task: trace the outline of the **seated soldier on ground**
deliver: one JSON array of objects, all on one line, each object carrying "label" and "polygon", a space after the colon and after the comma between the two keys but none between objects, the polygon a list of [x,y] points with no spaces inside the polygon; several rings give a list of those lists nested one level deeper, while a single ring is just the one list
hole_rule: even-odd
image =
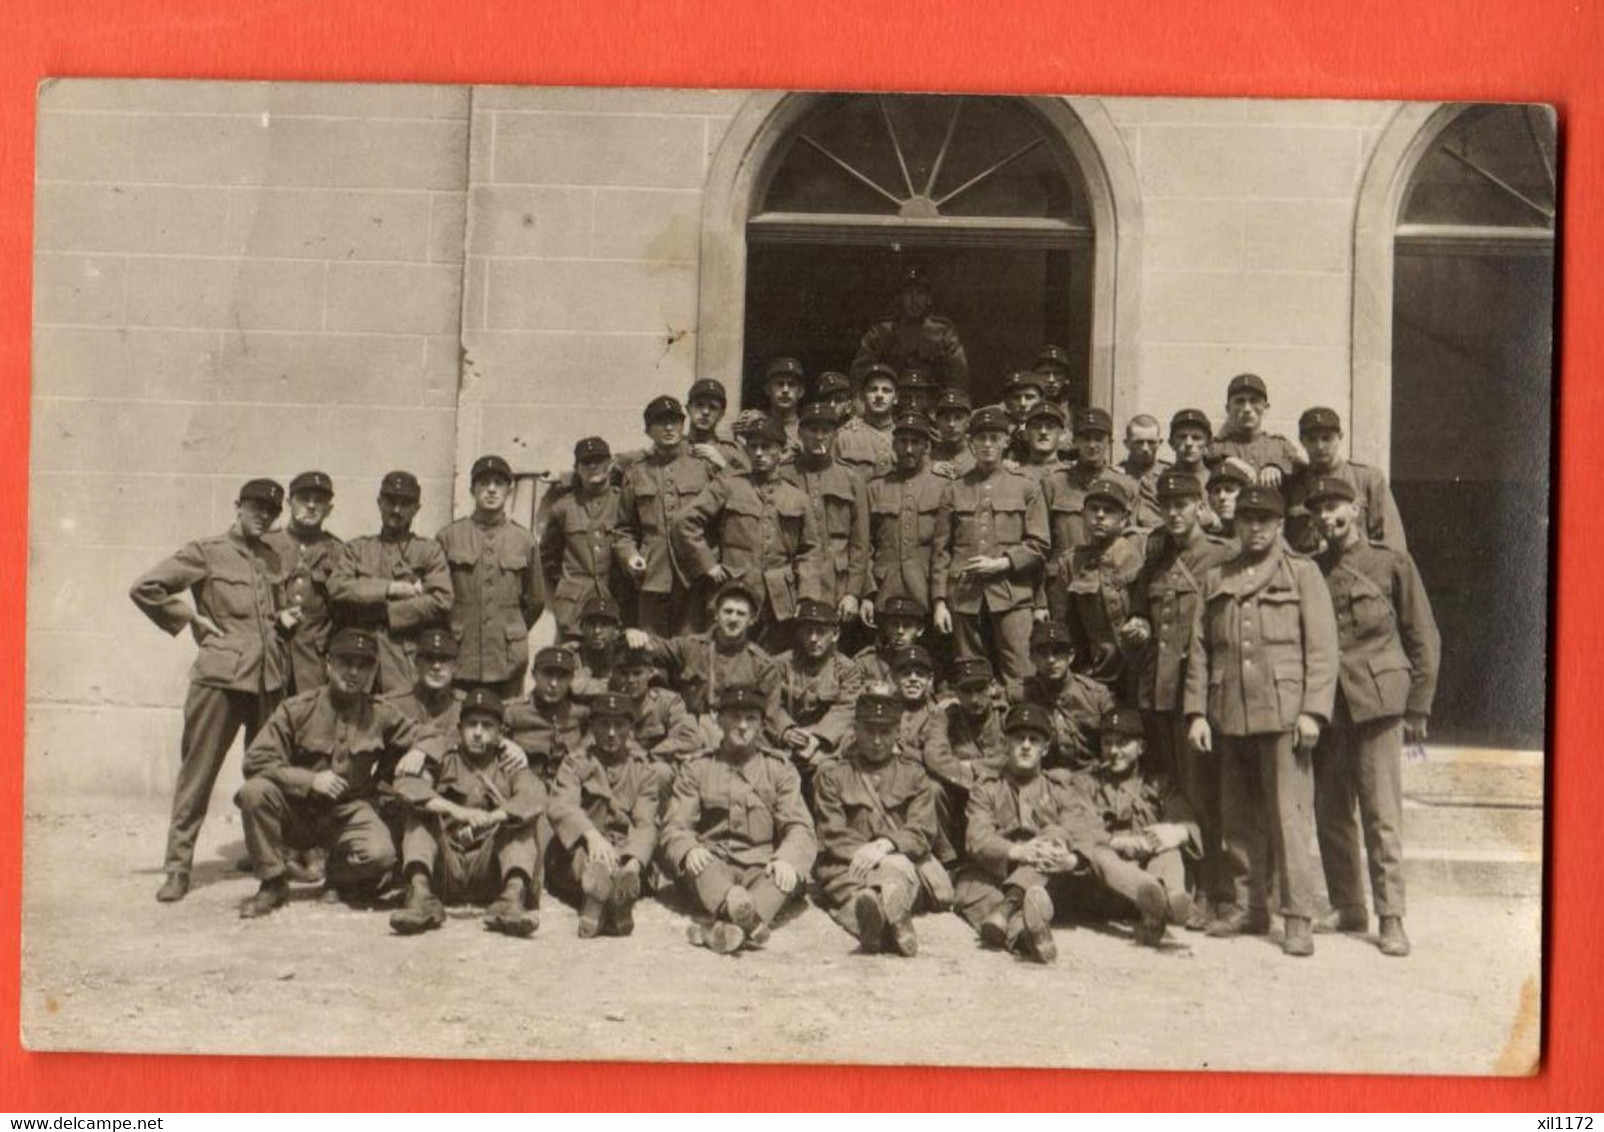
[{"label": "seated soldier on ground", "polygon": [[571,647],[575,653],[576,664],[570,693],[576,702],[586,704],[593,697],[609,690],[609,680],[618,661],[621,644],[621,616],[618,604],[609,596],[593,596],[586,601],[580,612],[578,639]]},{"label": "seated soldier on ground", "polygon": [[545,647],[537,652],[532,665],[532,689],[528,696],[506,706],[505,725],[509,737],[526,753],[530,767],[548,788],[563,758],[579,745],[585,733],[587,709],[573,701],[572,690],[576,664],[573,652],[565,647]]},{"label": "seated soldier on ground", "polygon": [[760,745],[768,696],[753,687],[736,685],[721,689],[718,717],[722,738],[718,746],[682,765],[675,779],[671,805],[662,831],[660,857],[664,867],[712,923],[694,923],[687,934],[692,943],[725,955],[767,943],[774,918],[787,902],[802,895],[817,852],[814,827],[802,797],[799,778],[786,755]]},{"label": "seated soldier on ground", "polygon": [[1076,771],[1090,768],[1099,758],[1097,734],[1103,717],[1115,706],[1114,696],[1106,686],[1073,670],[1074,647],[1068,631],[1063,625],[1048,621],[1032,625],[1030,655],[1035,672],[1024,681],[1023,702],[1033,703],[1047,711],[1054,727],[1054,743],[1048,759],[1049,765]]},{"label": "seated soldier on ground", "polygon": [[975,928],[984,947],[1009,949],[1041,963],[1054,963],[1057,953],[1051,930],[1055,909],[1054,892],[1062,900],[1073,876],[1089,869],[1087,854],[1108,840],[1100,819],[1065,770],[1042,770],[1042,759],[1052,742],[1053,724],[1045,709],[1031,703],[1010,708],[1006,720],[1007,757],[1001,773],[981,779],[971,793],[967,813],[967,862],[954,882],[956,910]]},{"label": "seated soldier on ground", "polygon": [[592,701],[587,742],[563,761],[553,787],[549,813],[554,836],[546,869],[553,891],[581,897],[578,936],[589,939],[604,932],[625,937],[633,932],[633,905],[640,896],[644,872],[650,864],[658,841],[657,814],[661,775],[630,738],[635,712],[633,701],[626,695],[605,692]]},{"label": "seated soldier on ground", "polygon": [[937,807],[941,841],[952,850],[951,865],[965,842],[964,816],[969,794],[977,777],[999,771],[1005,758],[1003,723],[1006,705],[1001,686],[996,682],[989,662],[983,658],[966,658],[956,662],[951,699],[940,705],[946,724],[946,734],[953,758],[966,777],[964,782],[938,781]]},{"label": "seated soldier on ground", "polygon": [[836,649],[840,631],[836,609],[823,602],[804,599],[798,607],[794,648],[775,658],[783,673],[781,704],[796,726],[778,738],[789,750],[803,780],[805,794],[809,797],[813,772],[824,758],[836,752],[852,731],[853,710],[864,683],[860,667]]},{"label": "seated soldier on ground", "polygon": [[1146,750],[1142,714],[1135,708],[1117,708],[1104,718],[1101,735],[1101,761],[1092,769],[1076,776],[1075,783],[1102,818],[1110,841],[1087,852],[1097,886],[1119,897],[1115,910],[1125,914],[1132,906],[1141,914],[1136,941],[1155,947],[1164,939],[1167,924],[1187,925],[1194,903],[1189,892],[1187,859],[1198,860],[1203,847],[1198,825],[1176,782],[1167,775],[1145,773],[1139,763]]},{"label": "seated soldier on ground", "polygon": [[390,915],[391,930],[406,936],[441,927],[446,919],[442,901],[490,904],[483,922],[490,930],[516,937],[530,936],[538,927],[538,913],[529,911],[539,893],[534,883],[540,866],[535,826],[546,805],[546,791],[528,768],[509,773],[499,764],[504,710],[499,696],[479,687],[465,694],[455,743],[435,768],[397,776],[396,792],[409,806],[402,852],[406,904]]},{"label": "seated soldier on ground", "polygon": [[683,699],[676,693],[653,683],[658,674],[649,650],[624,648],[609,681],[609,691],[629,697],[634,705],[633,738],[659,771],[666,787],[677,765],[704,748],[705,744],[697,721],[686,708]]},{"label": "seated soldier on ground", "polygon": [[815,786],[820,852],[816,868],[820,902],[840,925],[857,937],[865,954],[887,950],[906,957],[916,954],[918,944],[911,918],[921,898],[920,864],[928,860],[936,835],[935,786],[914,762],[896,757],[900,707],[890,697],[865,695],[857,700],[853,735],[839,755],[820,770]]}]

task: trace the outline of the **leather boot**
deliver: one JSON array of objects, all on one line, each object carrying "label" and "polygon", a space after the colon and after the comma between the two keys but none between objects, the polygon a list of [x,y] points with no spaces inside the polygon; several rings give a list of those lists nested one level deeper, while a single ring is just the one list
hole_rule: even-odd
[{"label": "leather boot", "polygon": [[1391,957],[1407,957],[1410,953],[1410,943],[1405,933],[1401,916],[1383,916],[1380,920],[1379,949],[1383,955]]},{"label": "leather boot", "polygon": [[1239,935],[1263,935],[1269,932],[1269,914],[1261,910],[1249,911],[1228,906],[1220,908],[1220,914],[1207,925],[1206,935],[1216,938],[1227,938]]},{"label": "leather boot", "polygon": [[605,910],[613,935],[628,936],[632,934],[634,926],[633,915],[633,905],[639,899],[641,891],[641,879],[639,869],[623,868],[615,872]]},{"label": "leather boot", "polygon": [[853,903],[853,910],[861,951],[866,954],[876,954],[881,950],[886,928],[886,916],[877,892],[866,889],[858,894]]},{"label": "leather boot", "polygon": [[612,891],[612,870],[597,860],[590,859],[584,868],[581,882],[582,900],[578,923],[578,934],[580,938],[592,938],[600,933],[606,902]]},{"label": "leather boot", "polygon": [[772,935],[769,926],[763,922],[747,890],[742,885],[734,885],[728,892],[724,907],[728,920],[741,930],[745,942],[754,947],[762,947]]},{"label": "leather boot", "polygon": [[501,897],[488,908],[483,922],[489,930],[516,938],[525,938],[533,934],[538,928],[538,916],[526,910],[526,884],[520,876],[515,874],[506,881]]},{"label": "leather boot", "polygon": [[268,914],[285,904],[288,900],[288,886],[284,878],[280,877],[262,882],[258,892],[244,901],[239,908],[240,917],[246,919],[259,918]]},{"label": "leather boot", "polygon": [[400,935],[413,935],[441,927],[445,920],[444,908],[432,892],[427,874],[419,871],[413,873],[409,879],[404,905],[389,916],[389,924],[392,931]]},{"label": "leather boot", "polygon": [[1310,921],[1307,917],[1286,916],[1284,924],[1283,952],[1288,956],[1301,957],[1313,956],[1314,950]]},{"label": "leather boot", "polygon": [[1044,964],[1056,962],[1057,952],[1051,929],[1053,907],[1049,896],[1045,889],[1039,886],[1033,886],[1025,891],[1021,908],[1024,932],[1024,938],[1028,940],[1028,947],[1035,959]]},{"label": "leather boot", "polygon": [[183,872],[175,871],[169,871],[166,876],[163,883],[156,894],[156,898],[159,902],[166,903],[181,901],[187,895],[190,885],[189,875]]},{"label": "leather boot", "polygon": [[999,909],[986,917],[979,925],[977,929],[982,946],[993,949],[1002,949],[1008,944],[1008,917],[1005,909]]},{"label": "leather boot", "polygon": [[1313,930],[1318,933],[1366,934],[1369,929],[1368,915],[1363,908],[1334,909],[1313,922]]}]

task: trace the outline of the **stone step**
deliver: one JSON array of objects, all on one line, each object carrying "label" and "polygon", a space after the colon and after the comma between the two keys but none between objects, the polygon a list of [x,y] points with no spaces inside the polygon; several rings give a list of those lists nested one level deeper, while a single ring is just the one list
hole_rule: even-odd
[{"label": "stone step", "polygon": [[1533,857],[1540,856],[1543,843],[1543,809],[1539,806],[1482,805],[1433,805],[1405,798],[1402,836],[1405,847],[1424,851],[1431,850],[1515,852]]},{"label": "stone step", "polygon": [[1403,787],[1406,797],[1427,801],[1479,800],[1541,804],[1544,790],[1544,757],[1542,751],[1527,751],[1427,746],[1422,759],[1406,752],[1402,769]]}]

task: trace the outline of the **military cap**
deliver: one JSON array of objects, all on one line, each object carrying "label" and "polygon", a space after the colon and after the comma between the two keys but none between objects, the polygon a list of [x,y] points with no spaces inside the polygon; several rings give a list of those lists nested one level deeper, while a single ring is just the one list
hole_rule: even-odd
[{"label": "military cap", "polygon": [[1100,477],[1092,481],[1086,490],[1084,498],[1087,503],[1098,500],[1113,504],[1128,513],[1131,501],[1126,487],[1119,481],[1109,477]]},{"label": "military cap", "polygon": [[592,697],[588,702],[589,719],[622,719],[633,722],[637,714],[635,702],[631,697],[615,692],[603,692]]},{"label": "military cap", "polygon": [[497,455],[484,455],[475,460],[472,466],[470,478],[470,484],[477,484],[482,477],[493,475],[499,475],[505,478],[510,482],[514,479],[513,471],[507,460]]},{"label": "military cap", "polygon": [[911,362],[905,366],[898,379],[899,389],[936,389],[939,384],[934,373],[925,364]]},{"label": "military cap", "polygon": [[793,377],[800,381],[805,379],[805,373],[801,362],[793,357],[778,357],[771,360],[765,368],[765,382],[778,377],[786,376]]},{"label": "military cap", "polygon": [[815,384],[815,395],[821,397],[831,397],[841,393],[849,394],[853,391],[851,380],[847,375],[838,371],[827,371],[818,375]]},{"label": "military cap", "polygon": [[1145,736],[1145,730],[1141,712],[1135,708],[1126,706],[1112,708],[1104,714],[1101,720],[1101,729],[1103,733],[1133,736]]},{"label": "military cap", "polygon": [[1357,497],[1354,487],[1345,479],[1332,476],[1324,476],[1313,479],[1310,484],[1305,497],[1307,503],[1313,504],[1325,499],[1338,499],[1350,502],[1355,501]]},{"label": "military cap", "polygon": [[892,430],[893,435],[900,433],[914,433],[929,438],[934,434],[934,426],[928,417],[922,412],[910,409],[898,412],[894,419]]},{"label": "military cap", "polygon": [[1042,388],[1042,382],[1041,375],[1034,370],[1016,370],[1009,373],[1004,382],[1003,391],[1005,396],[1023,388],[1031,388],[1040,393]]},{"label": "military cap", "polygon": [[906,269],[902,274],[899,280],[899,290],[905,290],[915,288],[930,290],[932,285],[927,273],[920,267],[914,266]]},{"label": "military cap", "polygon": [[611,596],[600,594],[592,594],[581,606],[579,620],[581,624],[587,620],[602,619],[615,623],[621,623],[621,614],[617,603]]},{"label": "military cap", "polygon": [[739,431],[738,435],[748,446],[760,442],[767,442],[784,447],[788,440],[784,428],[770,416],[763,414],[760,419],[754,419]]},{"label": "military cap", "polygon": [[1208,480],[1207,486],[1211,488],[1222,482],[1233,482],[1244,487],[1252,482],[1247,473],[1238,465],[1229,461],[1223,461],[1211,473]]},{"label": "military cap", "polygon": [[798,623],[810,623],[832,625],[837,624],[838,618],[835,608],[827,603],[812,599],[802,599],[797,605],[794,620]]},{"label": "military cap", "polygon": [[455,658],[459,655],[459,645],[454,635],[449,630],[437,629],[427,629],[420,633],[416,642],[416,655]]},{"label": "military cap", "polygon": [[754,589],[746,582],[738,578],[733,578],[723,584],[717,592],[714,599],[715,607],[731,596],[745,599],[754,613],[762,608],[762,603]]},{"label": "military cap", "polygon": [[1172,417],[1169,430],[1171,435],[1183,427],[1194,427],[1200,429],[1208,436],[1213,436],[1212,425],[1208,417],[1203,411],[1193,408],[1185,408],[1176,412]]},{"label": "military cap", "polygon": [[290,483],[288,494],[292,496],[303,491],[315,491],[324,493],[332,497],[334,490],[332,479],[328,474],[320,471],[305,471],[295,476]]},{"label": "military cap", "polygon": [[881,379],[891,382],[894,386],[898,381],[899,375],[893,367],[883,363],[875,363],[868,366],[863,373],[862,382],[866,384],[873,379]]},{"label": "military cap", "polygon": [[903,711],[901,703],[893,697],[870,693],[858,696],[854,709],[854,719],[861,724],[877,724],[887,726],[896,726],[900,724]]},{"label": "military cap", "polygon": [[972,402],[967,392],[959,389],[945,389],[938,396],[934,409],[938,413],[944,410],[960,410],[966,413],[972,411]]},{"label": "military cap", "polygon": [[1070,360],[1067,351],[1056,345],[1044,345],[1035,360],[1035,366],[1039,369],[1045,366],[1056,366],[1066,370],[1070,369]]},{"label": "military cap", "polygon": [[655,659],[650,647],[633,648],[626,644],[617,651],[615,664],[617,669],[634,668],[651,668],[655,666]]},{"label": "military cap", "polygon": [[953,686],[962,687],[974,684],[990,684],[994,678],[993,670],[989,661],[982,657],[970,657],[956,660],[953,670]]},{"label": "military cap", "polygon": [[386,496],[414,501],[421,500],[421,489],[418,479],[410,472],[397,470],[387,473],[381,481],[380,497]]},{"label": "military cap", "polygon": [[916,599],[905,596],[896,596],[887,599],[878,606],[878,615],[880,619],[891,617],[904,617],[923,623],[928,613]]},{"label": "military cap", "polygon": [[1156,488],[1157,498],[1161,501],[1188,498],[1201,498],[1203,489],[1197,478],[1188,472],[1163,472],[1158,478]]},{"label": "military cap", "polygon": [[649,426],[658,420],[666,418],[684,419],[685,413],[683,405],[674,397],[667,395],[661,395],[648,402],[643,411],[644,423]]},{"label": "military cap", "polygon": [[331,640],[327,650],[328,656],[342,656],[377,661],[378,655],[378,643],[373,633],[362,629],[347,627],[337,631]]},{"label": "military cap", "polygon": [[1075,410],[1073,418],[1073,432],[1077,435],[1093,431],[1099,431],[1106,435],[1112,435],[1112,418],[1106,410],[1096,407],[1083,407]]},{"label": "military cap", "polygon": [[1032,703],[1019,703],[1010,708],[1005,716],[1004,725],[1004,733],[1012,733],[1019,730],[1032,730],[1050,739],[1054,736],[1055,730],[1050,713],[1042,706]]},{"label": "military cap", "polygon": [[472,715],[489,715],[501,723],[504,719],[504,706],[501,697],[495,692],[487,688],[479,687],[470,690],[466,693],[459,709],[459,719],[466,719]]},{"label": "military cap", "polygon": [[1066,626],[1059,622],[1049,620],[1033,622],[1030,634],[1030,647],[1034,649],[1060,647],[1067,649],[1073,649],[1073,640]]},{"label": "military cap", "polygon": [[1012,431],[1013,423],[1005,411],[994,406],[987,406],[972,412],[968,427],[968,434],[972,436],[983,431],[1000,431],[1008,434]]},{"label": "military cap", "polygon": [[1242,392],[1252,393],[1262,398],[1268,399],[1267,388],[1262,378],[1255,374],[1245,373],[1233,377],[1228,384],[1227,398]]},{"label": "military cap", "polygon": [[531,667],[532,671],[545,670],[555,670],[573,673],[577,666],[574,653],[567,648],[554,646],[540,648],[535,654]]},{"label": "military cap", "polygon": [[686,398],[687,402],[703,399],[716,401],[721,405],[728,405],[727,391],[722,383],[716,379],[704,378],[695,381],[690,388]]},{"label": "military cap", "polygon": [[1335,410],[1325,407],[1315,407],[1302,412],[1299,421],[1300,435],[1323,430],[1341,432],[1341,418]]},{"label": "military cap", "polygon": [[241,487],[238,498],[240,502],[251,500],[267,505],[276,512],[282,510],[284,498],[284,490],[280,484],[270,479],[261,478],[249,480]]},{"label": "military cap", "polygon": [[803,405],[800,411],[798,422],[799,426],[827,427],[833,429],[840,427],[840,417],[827,400],[813,399]]},{"label": "military cap", "polygon": [[928,650],[918,644],[895,649],[890,659],[890,668],[894,671],[910,668],[917,668],[929,672],[934,672],[934,665]]},{"label": "military cap", "polygon": [[720,695],[717,706],[717,711],[748,710],[763,712],[767,711],[767,699],[763,691],[752,685],[731,684],[724,687]]},{"label": "military cap", "polygon": [[576,464],[595,459],[606,459],[611,457],[610,447],[605,439],[593,436],[582,439],[576,443],[574,450],[574,456]]},{"label": "military cap", "polygon": [[1049,419],[1061,429],[1065,423],[1063,411],[1059,406],[1051,402],[1044,401],[1039,403],[1030,410],[1025,418],[1027,423],[1043,418]]},{"label": "military cap", "polygon": [[1273,487],[1255,484],[1250,484],[1242,488],[1237,500],[1236,509],[1238,515],[1249,513],[1266,514],[1278,517],[1285,515],[1285,504],[1281,493]]}]

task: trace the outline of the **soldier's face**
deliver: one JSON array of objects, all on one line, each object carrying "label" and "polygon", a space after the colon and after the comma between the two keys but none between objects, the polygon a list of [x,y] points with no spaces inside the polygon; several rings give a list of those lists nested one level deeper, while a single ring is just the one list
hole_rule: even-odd
[{"label": "soldier's face", "polygon": [[1329,542],[1340,543],[1348,537],[1348,533],[1358,521],[1359,507],[1356,501],[1350,501],[1337,498],[1324,498],[1311,507],[1316,517],[1323,535]]},{"label": "soldier's face", "polygon": [[1031,661],[1037,673],[1054,682],[1061,681],[1066,678],[1070,670],[1074,651],[1064,646],[1033,647],[1030,651]]},{"label": "soldier's face", "polygon": [[1152,467],[1156,461],[1160,440],[1158,426],[1128,426],[1124,443],[1133,467],[1144,470]]},{"label": "soldier's face", "polygon": [[1257,431],[1261,424],[1268,406],[1268,401],[1249,391],[1242,391],[1231,396],[1227,403],[1227,414],[1235,429],[1252,433]]},{"label": "soldier's face", "polygon": [[333,499],[330,494],[316,489],[304,489],[291,495],[290,500],[291,521],[295,526],[306,530],[319,529],[332,511]]},{"label": "soldier's face", "polygon": [[1272,514],[1254,511],[1236,515],[1235,531],[1243,548],[1247,553],[1257,555],[1267,553],[1274,544],[1282,529],[1282,519]]},{"label": "soldier's face", "polygon": [[1301,439],[1309,457],[1311,465],[1317,469],[1330,467],[1338,456],[1341,437],[1341,431],[1323,428],[1303,433]]},{"label": "soldier's face", "polygon": [[888,414],[896,402],[897,394],[895,383],[884,377],[874,377],[865,383],[862,391],[866,412],[877,417]]},{"label": "soldier's face", "polygon": [[871,766],[885,765],[895,754],[900,731],[895,723],[860,722],[855,725],[855,747],[860,760]]},{"label": "soldier's face", "polygon": [[769,439],[750,439],[747,444],[748,457],[753,471],[763,475],[771,473],[778,467],[783,448]]},{"label": "soldier's face", "polygon": [[813,424],[801,426],[799,433],[802,450],[808,455],[820,458],[829,454],[837,431],[831,427]]},{"label": "soldier's face", "polygon": [[243,499],[236,502],[236,524],[242,535],[248,539],[258,539],[264,535],[279,515],[279,511],[256,499]]},{"label": "soldier's face", "polygon": [[1039,417],[1028,422],[1026,428],[1028,440],[1032,452],[1044,456],[1055,455],[1058,451],[1061,434],[1061,428],[1051,418]]},{"label": "soldier's face", "polygon": [[454,680],[456,669],[456,658],[439,655],[418,655],[417,660],[417,669],[420,682],[427,690],[438,692],[450,688]]},{"label": "soldier's face", "polygon": [[921,319],[928,314],[933,300],[932,293],[920,286],[904,287],[898,294],[897,301],[899,313],[905,320]]},{"label": "soldier's face", "polygon": [[765,387],[767,398],[772,409],[777,412],[788,413],[795,409],[802,393],[802,383],[795,377],[788,375],[780,375],[768,379]]},{"label": "soldier's face", "polygon": [[609,680],[609,684],[615,691],[638,700],[645,695],[650,686],[654,670],[648,665],[633,664],[616,669]]},{"label": "soldier's face", "polygon": [[1105,542],[1112,539],[1123,529],[1126,519],[1126,512],[1101,500],[1094,500],[1085,504],[1085,519],[1088,533],[1094,541]]},{"label": "soldier's face", "polygon": [[928,456],[930,444],[929,438],[921,433],[901,431],[894,434],[892,445],[895,464],[900,471],[911,472],[918,470],[924,463]]},{"label": "soldier's face", "polygon": [[1236,503],[1241,490],[1241,485],[1234,482],[1227,481],[1208,487],[1208,494],[1211,508],[1221,520],[1230,520],[1236,517]]},{"label": "soldier's face", "polygon": [[1018,420],[1023,420],[1029,412],[1042,403],[1043,395],[1039,389],[1031,386],[1023,386],[1008,393],[1005,398],[1005,405],[1011,416]]},{"label": "soldier's face", "polygon": [[594,616],[584,620],[580,627],[581,639],[586,648],[594,653],[604,652],[612,648],[618,639],[620,632],[618,623],[607,617]]},{"label": "soldier's face", "polygon": [[533,688],[536,699],[543,704],[552,705],[559,703],[568,697],[573,679],[573,673],[565,669],[556,667],[540,667],[533,671]]},{"label": "soldier's face", "polygon": [[410,530],[421,505],[420,501],[412,500],[400,496],[390,495],[381,495],[378,499],[378,506],[383,532],[394,535],[404,534]]},{"label": "soldier's face", "polygon": [[1031,775],[1039,769],[1050,742],[1048,736],[1031,728],[1017,728],[1006,735],[1008,763],[1008,769],[1016,775]]},{"label": "soldier's face", "polygon": [[1089,467],[1100,468],[1106,465],[1109,454],[1109,435],[1097,429],[1085,429],[1075,435],[1074,442],[1078,461]]},{"label": "soldier's face", "polygon": [[1200,503],[1198,499],[1189,497],[1163,499],[1160,504],[1165,530],[1173,536],[1182,537],[1190,533],[1198,522]]},{"label": "soldier's face", "polygon": [[1133,771],[1145,748],[1143,737],[1104,732],[1100,739],[1101,760],[1106,773],[1113,777],[1122,777]]},{"label": "soldier's face", "polygon": [[688,406],[689,417],[692,426],[698,433],[703,435],[712,433],[725,414],[725,406],[715,399],[703,396],[692,400]]},{"label": "soldier's face", "polygon": [[598,456],[583,460],[576,466],[576,473],[581,485],[591,490],[599,490],[606,486],[611,465],[610,457]]},{"label": "soldier's face", "polygon": [[973,717],[983,716],[991,708],[991,683],[974,681],[957,687],[955,692],[958,702],[965,713]]},{"label": "soldier's face", "polygon": [[940,410],[935,416],[935,422],[941,439],[946,443],[950,444],[962,441],[965,437],[970,414],[959,408]]},{"label": "soldier's face", "polygon": [[486,512],[496,512],[501,510],[506,504],[510,495],[511,481],[498,473],[488,473],[482,475],[472,483],[471,493],[479,510]]},{"label": "soldier's face", "polygon": [[918,411],[928,416],[933,410],[936,397],[935,391],[927,387],[919,386],[906,386],[899,390],[896,396],[896,403],[901,407]]},{"label": "soldier's face", "polygon": [[1055,403],[1063,401],[1066,385],[1066,380],[1064,375],[1055,369],[1047,368],[1036,371],[1042,382],[1042,394],[1045,400]]},{"label": "soldier's face", "polygon": [[973,433],[970,437],[969,442],[977,467],[984,471],[989,471],[997,465],[1000,460],[1008,438],[1003,430],[989,428]]},{"label": "soldier's face", "polygon": [[646,434],[659,449],[672,449],[678,447],[682,441],[685,422],[682,417],[664,414],[655,418],[646,427]]},{"label": "soldier's face", "polygon": [[891,648],[903,648],[916,643],[921,635],[923,626],[920,622],[910,617],[896,616],[882,619],[882,631],[885,643]]},{"label": "soldier's face", "polygon": [[1180,463],[1186,466],[1196,466],[1202,462],[1207,450],[1209,438],[1204,430],[1190,426],[1184,426],[1171,433],[1170,445]]},{"label": "soldier's face", "polygon": [[920,667],[900,668],[893,674],[899,693],[907,703],[920,703],[928,696],[932,683],[932,674]]},{"label": "soldier's face", "polygon": [[371,687],[377,668],[376,660],[344,655],[330,655],[326,662],[329,681],[336,691],[345,696],[360,695]]},{"label": "soldier's face", "polygon": [[725,598],[719,603],[715,612],[715,623],[720,635],[728,641],[744,637],[752,623],[754,612],[749,602],[739,596]]},{"label": "soldier's face", "polygon": [[836,625],[810,621],[799,625],[797,629],[797,641],[803,655],[811,659],[821,659],[829,655],[835,647],[838,636],[838,629]]},{"label": "soldier's face", "polygon": [[475,712],[459,720],[459,737],[463,747],[471,755],[480,756],[497,749],[501,744],[502,724],[493,716],[480,712]]},{"label": "soldier's face", "polygon": [[607,754],[615,754],[624,749],[625,745],[633,730],[631,723],[628,719],[616,716],[595,716],[590,720],[590,734],[597,748]]},{"label": "soldier's face", "polygon": [[718,714],[718,722],[723,734],[726,745],[737,750],[748,750],[755,746],[760,734],[763,716],[761,712],[754,708],[735,708],[721,709]]}]

